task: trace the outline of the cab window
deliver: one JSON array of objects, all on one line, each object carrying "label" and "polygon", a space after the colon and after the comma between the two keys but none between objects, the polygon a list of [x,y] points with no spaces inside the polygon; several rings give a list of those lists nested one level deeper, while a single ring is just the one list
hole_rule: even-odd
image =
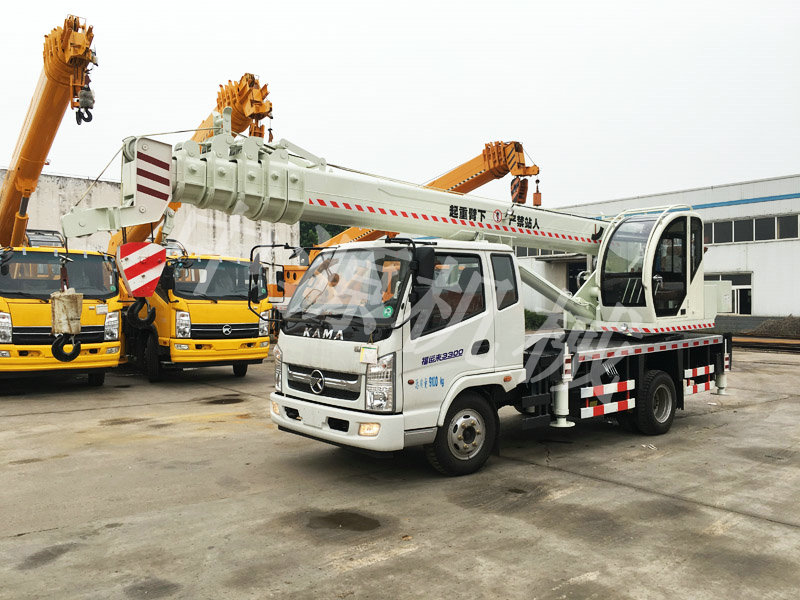
[{"label": "cab window", "polygon": [[678,218],[668,226],[659,240],[653,264],[653,279],[652,286],[655,312],[657,316],[672,316],[676,315],[686,295],[687,277],[686,218]]},{"label": "cab window", "polygon": [[515,304],[518,299],[518,295],[516,277],[514,266],[511,257],[506,254],[492,254],[491,259],[498,310],[502,310]]},{"label": "cab window", "polygon": [[480,257],[476,255],[456,254],[437,254],[433,281],[430,289],[431,299],[431,311],[427,314],[421,314],[412,324],[412,337],[416,337],[434,332],[467,320],[485,311],[485,295]]}]

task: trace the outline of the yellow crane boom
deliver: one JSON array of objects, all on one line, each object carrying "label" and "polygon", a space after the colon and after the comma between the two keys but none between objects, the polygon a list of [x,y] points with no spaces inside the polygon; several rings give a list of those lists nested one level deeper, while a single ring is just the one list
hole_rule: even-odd
[{"label": "yellow crane boom", "polygon": [[93,28],[77,17],[71,15],[66,18],[63,27],[54,28],[45,38],[43,55],[44,65],[15,148],[0,194],[0,246],[19,246],[23,242],[28,219],[27,210],[28,200],[34,191],[60,124],[68,107],[78,109],[78,122],[92,120],[88,109],[93,107],[93,95],[89,89],[88,70],[90,65],[97,64],[96,56],[91,47],[93,36]]}]

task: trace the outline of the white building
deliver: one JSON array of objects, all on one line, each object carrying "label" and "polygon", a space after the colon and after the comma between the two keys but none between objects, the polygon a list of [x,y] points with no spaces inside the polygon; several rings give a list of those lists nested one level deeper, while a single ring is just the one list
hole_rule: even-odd
[{"label": "white building", "polygon": [[[723,278],[732,282],[734,293],[734,315],[775,316],[800,315],[800,284],[795,270],[800,262],[800,243],[798,221],[800,210],[800,174],[767,179],[599,202],[559,208],[565,212],[595,217],[612,217],[625,210],[680,204],[688,204],[698,211],[705,223],[705,279]],[[535,258],[522,259],[535,264],[534,268],[563,289],[576,290],[576,275],[587,267],[585,257],[577,255],[539,255]],[[527,302],[529,308],[541,311],[551,311],[553,306],[542,299],[530,297]],[[527,254],[524,248],[517,248],[518,256]]]},{"label": "white building", "polygon": [[[189,253],[218,255],[247,258],[252,247],[257,244],[287,243],[291,245],[299,245],[299,229],[298,225],[275,224],[264,222],[253,222],[241,216],[229,216],[218,211],[202,210],[185,204],[176,214],[175,226],[169,237],[180,241]],[[120,187],[118,182],[100,181],[87,192],[93,180],[66,176],[41,175],[35,192],[31,197],[28,208],[29,218],[28,229],[60,230],[60,216],[66,213],[79,202],[79,207],[91,207],[119,205]],[[106,251],[110,237],[109,233],[99,233],[77,240],[70,240],[70,248]],[[271,254],[267,251],[261,253],[262,260],[281,263],[288,262],[290,251],[277,250]],[[6,170],[0,170],[0,180],[5,177]]]}]

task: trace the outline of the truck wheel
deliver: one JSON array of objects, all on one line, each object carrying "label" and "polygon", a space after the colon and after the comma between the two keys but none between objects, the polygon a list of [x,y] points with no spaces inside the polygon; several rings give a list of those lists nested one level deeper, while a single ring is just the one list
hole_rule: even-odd
[{"label": "truck wheel", "polygon": [[160,362],[159,355],[159,347],[157,339],[155,335],[152,334],[148,336],[145,349],[145,372],[150,382],[160,382],[163,378],[163,369]]},{"label": "truck wheel", "polygon": [[668,374],[659,370],[651,370],[646,373],[640,388],[641,393],[637,395],[635,411],[635,423],[640,432],[647,435],[658,435],[666,433],[671,427],[674,417],[677,404],[677,397],[674,382]]},{"label": "truck wheel", "polygon": [[461,395],[453,402],[446,415],[444,426],[439,427],[433,444],[425,447],[428,460],[433,467],[443,474],[453,476],[470,474],[480,469],[487,460],[494,446],[497,433],[496,419],[493,410],[485,399],[476,393],[468,392]]},{"label": "truck wheel", "polygon": [[235,377],[245,377],[248,369],[248,364],[240,362],[233,364],[233,372]]},{"label": "truck wheel", "polygon": [[88,382],[89,386],[95,387],[99,387],[103,386],[105,379],[105,371],[99,372],[92,372],[88,373]]}]

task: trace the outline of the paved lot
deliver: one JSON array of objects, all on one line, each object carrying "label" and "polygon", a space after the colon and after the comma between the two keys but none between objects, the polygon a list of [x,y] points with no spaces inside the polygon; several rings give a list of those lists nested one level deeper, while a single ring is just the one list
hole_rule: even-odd
[{"label": "paved lot", "polygon": [[88,388],[78,380],[25,381],[18,384],[0,383],[0,598],[193,598],[653,598],[798,598],[800,581],[800,356],[739,352],[728,396],[694,395],[667,436],[648,438],[629,434],[606,422],[584,423],[571,430],[520,431],[514,411],[502,412],[503,447],[480,474],[450,480],[433,473],[417,450],[390,460],[373,459],[277,431],[266,418],[266,395],[271,388],[270,364],[252,369],[245,379],[234,379],[227,368],[188,372],[165,384],[151,385],[132,372],[109,376],[103,390]]}]

